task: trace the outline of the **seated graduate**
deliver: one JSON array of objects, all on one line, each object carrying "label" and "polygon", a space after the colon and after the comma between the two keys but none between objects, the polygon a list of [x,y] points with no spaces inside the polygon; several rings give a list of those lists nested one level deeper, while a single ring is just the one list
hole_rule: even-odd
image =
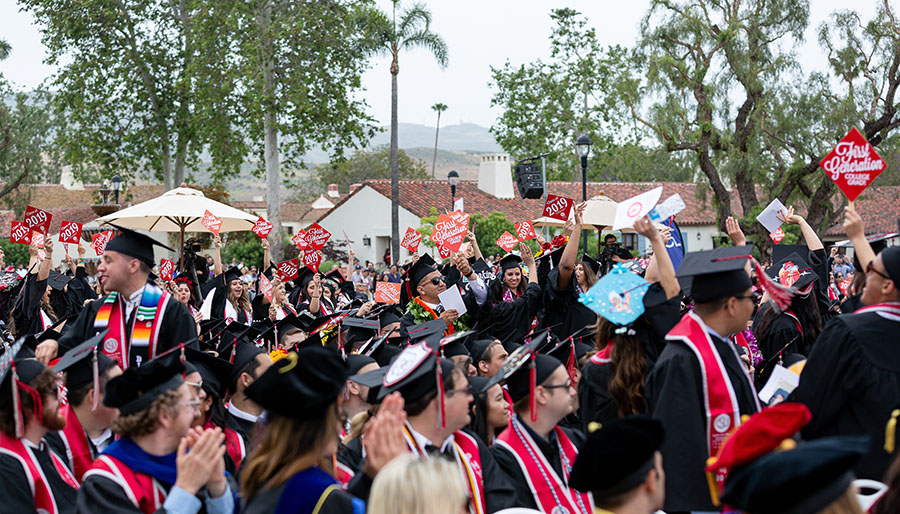
[{"label": "seated graduate", "polygon": [[29,350],[19,353],[26,339],[21,338],[0,357],[0,457],[0,496],[4,512],[44,514],[74,513],[78,483],[61,456],[52,451],[41,439],[49,432],[65,428],[66,418],[60,411],[56,373],[31,357]]},{"label": "seated graduate", "polygon": [[[199,412],[192,425],[207,428],[219,427],[226,431],[226,412],[223,401],[227,394],[227,390],[233,366],[226,360],[217,357],[213,354],[191,347],[185,347],[186,362],[193,366],[200,378],[197,394],[200,399]],[[229,463],[226,453],[226,469],[231,473],[234,469],[233,463]]]},{"label": "seated graduate", "polygon": [[[510,254],[500,259],[500,274],[490,287],[492,307],[488,318],[489,334],[518,341],[530,334],[538,325],[538,315],[542,305],[542,292],[537,279],[537,267],[530,248],[521,242],[519,246],[522,257]],[[523,262],[528,269],[528,277],[525,281],[521,266]]]},{"label": "seated graduate", "polygon": [[572,490],[569,482],[571,467],[577,457],[583,436],[579,433],[562,429],[557,424],[574,411],[577,400],[575,386],[567,370],[556,358],[534,352],[547,339],[545,333],[514,352],[501,370],[488,384],[492,385],[505,378],[509,394],[513,402],[514,414],[507,428],[496,438],[491,450],[499,466],[510,478],[516,490],[516,505],[548,512],[554,511],[587,514],[592,513],[593,505],[590,494]]},{"label": "seated graduate", "polygon": [[715,504],[723,503],[748,514],[862,514],[853,482],[853,468],[867,451],[868,438],[864,436],[839,436],[798,443],[792,438],[811,418],[809,410],[801,404],[786,402],[767,409],[751,417],[729,436],[719,455],[710,459],[706,469],[709,474],[725,474],[724,487],[710,489]]},{"label": "seated graduate", "polygon": [[499,339],[478,339],[470,342],[469,347],[469,351],[478,376],[487,377],[489,378],[494,376],[506,360],[510,356]]},{"label": "seated graduate", "polygon": [[113,440],[110,424],[118,414],[118,410],[104,405],[103,400],[108,382],[123,373],[116,362],[102,353],[99,348],[103,341],[103,334],[99,334],[63,355],[53,370],[57,372],[64,372],[64,382],[67,392],[67,401],[68,405],[65,429],[48,432],[44,439],[57,454],[65,458],[79,483],[84,474],[92,465],[98,454],[105,450]]},{"label": "seated graduate", "polygon": [[99,512],[134,513],[169,512],[196,513],[204,506],[207,514],[234,512],[234,500],[225,474],[224,459],[224,435],[219,428],[201,430],[190,426],[197,415],[200,401],[182,378],[185,370],[182,351],[178,348],[139,367],[131,367],[108,383],[104,402],[107,406],[119,409],[120,415],[112,423],[113,431],[122,438],[113,443],[100,455],[86,474],[77,498],[78,512],[86,514]]},{"label": "seated graduate", "polygon": [[307,347],[290,353],[276,363],[247,389],[247,396],[266,409],[266,419],[253,452],[249,455],[242,477],[242,512],[249,514],[274,512],[311,513],[365,513],[364,503],[343,491],[329,472],[333,468],[332,460],[337,448],[337,435],[340,429],[339,398],[347,377],[347,367],[336,350],[324,347]]},{"label": "seated graduate", "polygon": [[662,424],[648,417],[636,415],[620,419],[613,419],[590,434],[575,461],[569,483],[574,489],[592,494],[596,507],[593,514],[651,514],[660,510],[663,504],[665,491],[665,477],[660,449],[664,436]]},{"label": "seated graduate", "polygon": [[471,420],[468,426],[468,430],[478,436],[480,440],[488,446],[492,445],[497,435],[508,425],[511,413],[509,403],[506,399],[502,386],[498,383],[488,386],[489,378],[480,376],[468,376],[467,378],[475,396],[475,400],[471,405]]}]

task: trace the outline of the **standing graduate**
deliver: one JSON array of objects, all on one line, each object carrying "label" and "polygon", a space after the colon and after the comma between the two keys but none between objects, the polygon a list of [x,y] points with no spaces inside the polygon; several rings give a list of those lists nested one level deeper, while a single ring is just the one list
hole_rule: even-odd
[{"label": "standing graduate", "polygon": [[733,343],[727,337],[744,329],[755,307],[751,279],[747,267],[751,246],[739,246],[687,254],[678,271],[677,277],[684,278],[683,287],[694,300],[694,306],[666,336],[668,343],[647,378],[646,386],[649,414],[662,422],[668,437],[662,446],[663,464],[667,476],[665,510],[670,512],[714,510],[709,493],[709,487],[703,469],[708,458],[715,455],[730,430],[740,424],[742,415],[756,413],[760,408],[755,389]]},{"label": "standing graduate", "polygon": [[[511,253],[500,260],[501,275],[491,284],[490,290],[492,306],[488,320],[489,332],[504,339],[521,340],[530,334],[538,325],[537,315],[541,309],[542,292],[537,279],[537,267],[530,248],[521,242],[519,246],[522,258]],[[527,283],[524,279],[521,265],[524,263],[528,270]]]},{"label": "standing graduate", "polygon": [[35,359],[14,358],[26,339],[22,338],[5,353],[0,364],[0,455],[0,499],[3,511],[27,514],[59,514],[74,513],[78,482],[61,457],[52,451],[41,439],[50,431],[65,428],[66,419],[59,409],[60,405],[55,373]]},{"label": "standing graduate", "polygon": [[[253,318],[248,286],[241,280],[242,274],[239,268],[233,267],[223,270],[220,247],[221,243],[219,236],[214,236],[214,278],[204,283],[202,291],[205,299],[212,302],[210,313],[211,319],[224,319],[237,322],[248,326],[252,323]],[[210,291],[213,291],[211,300],[209,297]]]},{"label": "standing graduate", "polygon": [[863,306],[854,313],[839,315],[828,322],[810,354],[797,387],[788,399],[805,404],[812,412],[812,421],[801,431],[805,439],[812,439],[835,435],[869,435],[871,442],[868,451],[855,469],[858,477],[881,480],[896,452],[896,427],[900,404],[900,357],[895,346],[900,327],[900,247],[888,247],[872,259],[871,249],[865,240],[860,217],[848,210],[844,226],[865,269],[866,279],[861,298]]},{"label": "standing graduate", "polygon": [[15,299],[14,306],[10,314],[11,323],[10,327],[12,335],[16,338],[38,333],[50,327],[59,318],[51,306],[49,299],[51,288],[48,282],[52,266],[53,241],[48,237],[46,240],[45,257],[43,261],[39,260],[37,240],[33,238],[29,246],[30,262],[22,291]]},{"label": "standing graduate", "polygon": [[98,277],[109,294],[87,305],[82,311],[70,329],[57,341],[47,340],[38,345],[35,353],[38,359],[46,362],[67,351],[104,330],[109,329],[101,349],[123,369],[145,363],[167,350],[197,337],[196,323],[185,305],[157,286],[150,278],[150,271],[154,264],[153,245],[172,250],[149,237],[129,229],[117,227],[120,233],[110,240],[98,266]]}]

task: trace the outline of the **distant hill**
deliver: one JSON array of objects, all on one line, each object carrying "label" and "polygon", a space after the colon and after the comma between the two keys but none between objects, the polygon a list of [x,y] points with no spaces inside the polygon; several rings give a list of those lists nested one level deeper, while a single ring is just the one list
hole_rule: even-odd
[{"label": "distant hill", "polygon": [[[499,152],[503,150],[499,147],[489,129],[475,124],[467,123],[462,124],[441,126],[439,135],[438,148],[446,150],[457,150],[481,152]],[[398,142],[400,148],[434,147],[435,127],[409,123],[398,123]],[[378,134],[371,141],[370,145],[390,144],[390,138],[389,127],[385,127],[385,131]]]}]

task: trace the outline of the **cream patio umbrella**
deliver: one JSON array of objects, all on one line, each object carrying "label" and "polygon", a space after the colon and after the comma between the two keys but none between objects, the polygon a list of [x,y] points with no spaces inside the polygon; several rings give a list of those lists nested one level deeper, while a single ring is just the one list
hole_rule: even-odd
[{"label": "cream patio umbrella", "polygon": [[251,229],[259,217],[208,198],[200,191],[192,188],[180,187],[166,192],[160,196],[96,219],[97,224],[110,223],[128,228],[157,232],[180,232],[182,250],[185,232],[205,232],[208,230],[200,223],[207,209],[222,221],[220,232],[246,231]]}]

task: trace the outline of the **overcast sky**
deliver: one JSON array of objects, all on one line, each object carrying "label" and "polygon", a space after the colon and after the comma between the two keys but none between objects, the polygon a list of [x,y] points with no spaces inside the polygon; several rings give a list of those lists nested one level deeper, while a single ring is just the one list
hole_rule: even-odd
[{"label": "overcast sky", "polygon": [[[517,65],[550,56],[548,38],[552,28],[549,12],[555,7],[571,7],[585,14],[604,44],[633,45],[638,35],[638,26],[650,0],[615,1],[603,0],[561,2],[553,0],[432,0],[424,2],[433,13],[432,29],[444,37],[449,49],[449,66],[442,71],[426,50],[416,50],[400,55],[399,96],[399,121],[434,126],[436,114],[429,107],[439,101],[450,107],[442,116],[442,125],[469,122],[489,127],[498,114],[498,109],[490,107],[492,92],[489,86],[491,66],[500,66],[508,60]],[[40,29],[30,14],[21,13],[13,0],[1,0],[0,5],[0,38],[4,38],[13,46],[9,59],[0,62],[0,73],[20,87],[33,88],[55,71],[43,64],[44,50],[40,40]],[[382,57],[373,62],[372,69],[364,75],[365,98],[370,106],[370,112],[385,126],[390,122],[390,58]],[[826,62],[815,37],[817,28],[834,10],[848,8],[847,2],[835,0],[810,0],[811,17],[805,44],[798,50],[806,69],[825,69]],[[853,7],[868,21],[880,2],[864,0]],[[390,8],[391,0],[376,0],[385,11]]]}]

